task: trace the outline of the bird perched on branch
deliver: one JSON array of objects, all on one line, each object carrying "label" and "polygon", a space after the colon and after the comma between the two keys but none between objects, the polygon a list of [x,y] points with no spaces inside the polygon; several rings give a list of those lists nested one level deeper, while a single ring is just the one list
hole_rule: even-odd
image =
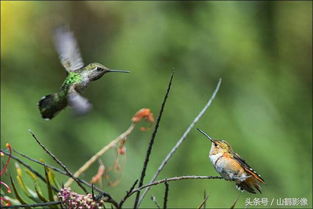
[{"label": "bird perched on branch", "polygon": [[52,94],[42,97],[38,104],[39,108],[42,118],[47,119],[52,119],[57,113],[63,109],[68,105],[74,109],[76,113],[83,114],[87,112],[91,107],[91,105],[86,98],[82,97],[80,93],[88,86],[91,81],[94,81],[102,77],[105,73],[114,72],[129,73],[129,71],[120,70],[116,70],[110,69],[101,64],[97,63],[92,63],[85,66],[81,57],[79,49],[77,43],[73,34],[67,27],[60,27],[56,29],[54,39],[54,43],[60,59],[63,66],[68,73],[60,89],[57,93]]},{"label": "bird perched on branch", "polygon": [[209,139],[212,143],[209,155],[210,160],[216,170],[224,179],[236,182],[236,185],[239,190],[244,190],[251,193],[256,193],[255,189],[261,193],[261,189],[258,183],[264,183],[264,181],[258,173],[253,169],[236,153],[232,149],[229,143],[223,140],[219,140],[213,139],[207,134],[203,130],[197,129],[199,131]]}]

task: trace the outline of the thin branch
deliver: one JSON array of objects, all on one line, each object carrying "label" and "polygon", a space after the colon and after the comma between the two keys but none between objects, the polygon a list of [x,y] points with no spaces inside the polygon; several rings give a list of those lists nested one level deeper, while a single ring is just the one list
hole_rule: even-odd
[{"label": "thin branch", "polygon": [[168,195],[169,189],[169,185],[167,181],[164,182],[165,186],[165,191],[163,205],[163,209],[167,209]]},{"label": "thin branch", "polygon": [[43,145],[31,130],[29,128],[29,132],[30,132],[32,136],[36,141],[48,155],[52,157],[57,163],[58,164],[64,169],[67,174],[73,178],[74,178],[74,179],[80,187],[85,193],[88,193],[86,189],[84,187],[73,175],[61,161],[52,153]]},{"label": "thin branch", "polygon": [[17,151],[18,150],[13,149],[14,152],[23,157],[31,161],[41,165],[44,166],[45,166],[51,169],[64,175],[68,176],[68,174],[64,171],[60,169],[50,165],[42,162],[38,160],[32,158],[24,154]]},{"label": "thin branch", "polygon": [[121,209],[124,203],[130,195],[132,191],[133,191],[135,187],[138,182],[138,178],[133,184],[129,190],[128,190],[126,194],[122,199],[119,204],[119,207],[117,207]]},{"label": "thin branch", "polygon": [[[208,101],[206,105],[204,107],[188,127],[176,144],[171,150],[165,158],[161,164],[153,177],[150,181],[150,183],[154,182],[160,173],[166,165],[178,148],[186,138],[188,134],[194,126],[204,114],[215,98],[217,93],[219,90],[222,80],[221,78],[220,78],[214,91],[211,97]],[[138,206],[140,205],[144,197],[149,190],[151,188],[147,188],[143,193],[139,201]]]},{"label": "thin branch", "polygon": [[203,208],[206,209],[206,205],[208,197],[206,190],[204,190],[204,203]]},{"label": "thin branch", "polygon": [[94,185],[93,182],[91,186],[93,187],[91,187],[92,191],[92,199],[95,200],[94,189]]},{"label": "thin branch", "polygon": [[[11,157],[11,158],[15,160],[28,169],[33,173],[40,179],[44,182],[47,183],[46,179],[39,173],[35,170],[29,165],[23,161],[21,160],[17,157],[1,149],[1,152],[6,155]],[[56,192],[60,191],[56,188],[52,186],[52,189]]]},{"label": "thin branch", "polygon": [[46,202],[42,203],[28,204],[18,205],[6,206],[2,206],[1,204],[1,208],[5,209],[14,208],[20,208],[35,207],[42,207],[47,206],[58,205],[62,203],[59,201],[54,201],[52,202]]},{"label": "thin branch", "polygon": [[223,177],[219,176],[179,176],[177,177],[173,177],[160,180],[150,183],[149,183],[138,188],[134,190],[133,191],[130,195],[130,196],[135,193],[143,189],[151,187],[156,185],[161,184],[167,181],[168,182],[173,181],[177,181],[191,179],[223,179]]},{"label": "thin branch", "polygon": [[203,209],[201,208],[205,209],[206,208],[206,204],[208,197],[207,193],[206,195],[206,190],[204,190],[204,199],[198,207],[198,209]]},{"label": "thin branch", "polygon": [[[157,120],[155,127],[150,140],[146,154],[146,155],[143,167],[139,181],[139,186],[137,187],[141,187],[143,184],[143,183],[145,176],[147,167],[151,153],[154,142],[155,137],[157,133],[159,127],[160,121],[162,117],[165,105],[169,94],[173,78],[174,74],[172,73],[170,80],[168,84],[167,90],[163,100],[159,114]],[[138,203],[140,195],[140,192],[138,192],[136,196],[136,197],[134,205],[134,209],[137,209],[138,207]]]},{"label": "thin branch", "polygon": [[98,201],[103,197],[107,197],[108,199],[104,201],[112,203],[117,209],[119,205],[108,193],[104,192],[103,192],[101,193],[95,197],[95,200]]},{"label": "thin branch", "polygon": [[157,201],[155,196],[151,196],[151,199],[154,203],[158,209],[162,209],[161,208]]},{"label": "thin branch", "polygon": [[239,193],[237,198],[233,204],[230,208],[230,209],[234,209],[240,197],[241,193]]},{"label": "thin branch", "polygon": [[[113,147],[121,140],[127,138],[127,137],[133,130],[135,126],[135,123],[132,123],[128,129],[123,133],[108,144],[105,146],[93,156],[80,168],[73,174],[74,178],[76,178],[78,177],[85,171],[95,162],[106,152]],[[69,187],[73,181],[73,178],[70,178],[70,180],[69,178],[65,184],[65,187]]]}]

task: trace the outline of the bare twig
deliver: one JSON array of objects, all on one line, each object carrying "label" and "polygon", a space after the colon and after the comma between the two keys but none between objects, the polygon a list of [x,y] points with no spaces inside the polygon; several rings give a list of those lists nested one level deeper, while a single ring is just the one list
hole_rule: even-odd
[{"label": "bare twig", "polygon": [[[168,84],[167,90],[163,100],[159,114],[157,120],[155,127],[150,140],[146,154],[146,155],[143,167],[139,181],[139,183],[138,187],[140,187],[144,184],[143,183],[145,177],[146,171],[150,156],[151,152],[154,142],[155,137],[157,133],[160,122],[168,96],[170,91],[173,78],[174,74],[172,74],[170,80]],[[139,198],[140,196],[140,192],[138,192],[136,196],[135,202],[134,205],[134,209],[137,209],[138,205]]]},{"label": "bare twig", "polygon": [[94,189],[94,184],[92,183],[91,187],[92,191],[91,195],[92,193],[92,199],[95,200]]},{"label": "bare twig", "polygon": [[59,201],[54,201],[52,202],[46,202],[42,203],[28,204],[18,205],[6,206],[2,206],[1,204],[1,208],[5,209],[14,208],[25,208],[30,207],[28,208],[38,207],[42,207],[47,206],[58,205],[62,203]]},{"label": "bare twig", "polygon": [[240,197],[241,193],[239,193],[237,198],[234,202],[232,206],[231,205],[230,209],[234,209]]},{"label": "bare twig", "polygon": [[[186,138],[188,134],[194,126],[204,114],[208,108],[210,106],[216,95],[219,90],[222,80],[221,78],[220,78],[214,91],[211,97],[208,101],[206,105],[204,107],[188,127],[176,144],[171,150],[162,162],[152,179],[151,178],[150,183],[154,182],[160,173],[166,165],[178,148]],[[143,193],[140,198],[138,204],[139,206],[144,197],[149,190],[150,188],[148,187]]]},{"label": "bare twig", "polygon": [[203,209],[201,208],[205,209],[206,208],[206,204],[208,197],[207,193],[206,195],[206,190],[204,190],[204,199],[199,206],[198,209]]},{"label": "bare twig", "polygon": [[85,193],[88,193],[86,189],[84,187],[73,175],[61,161],[51,152],[43,145],[31,130],[29,128],[29,132],[30,132],[32,136],[36,141],[49,156],[52,156],[50,157],[58,163],[56,164],[58,164],[64,169],[67,174],[73,178],[74,178],[74,179],[80,187]]},{"label": "bare twig", "polygon": [[154,202],[155,206],[159,209],[161,209],[161,208],[157,201],[155,196],[151,196],[151,200]]},{"label": "bare twig", "polygon": [[[135,126],[135,123],[132,123],[128,129],[123,133],[115,139],[105,146],[93,156],[80,168],[75,172],[73,176],[76,178],[78,177],[85,171],[95,162],[106,152],[113,147],[121,140],[126,138],[133,130]],[[73,178],[69,178],[65,184],[65,188],[66,187],[70,186],[73,181]]]},{"label": "bare twig", "polygon": [[206,209],[206,205],[208,197],[206,190],[204,190],[204,203],[203,208]]},{"label": "bare twig", "polygon": [[[46,179],[39,173],[35,170],[29,165],[23,161],[21,160],[17,157],[1,149],[1,152],[6,155],[11,157],[11,158],[15,160],[28,169],[33,173],[40,179],[44,182],[47,183]],[[56,188],[52,186],[52,189],[56,192],[60,191]]]},{"label": "bare twig", "polygon": [[112,203],[117,209],[119,205],[118,204],[108,193],[104,192],[103,192],[101,193],[94,198],[97,202],[98,201],[103,197],[107,197],[108,199],[104,201]]},{"label": "bare twig", "polygon": [[134,190],[133,191],[130,195],[131,196],[132,194],[137,192],[143,189],[151,187],[156,185],[161,184],[167,181],[168,182],[173,181],[177,181],[191,179],[223,179],[223,177],[219,176],[180,176],[176,177],[173,177],[160,180],[150,183],[149,183],[138,188]]},{"label": "bare twig", "polygon": [[64,171],[63,170],[50,165],[40,161],[32,158],[24,154],[17,151],[18,150],[13,149],[14,152],[23,157],[31,161],[41,165],[49,168],[64,175],[68,176],[68,174]]},{"label": "bare twig", "polygon": [[122,199],[119,204],[119,207],[117,208],[122,208],[122,207],[124,203],[127,199],[131,193],[134,189],[137,183],[138,183],[138,178],[133,184],[129,190],[128,190],[126,194]]},{"label": "bare twig", "polygon": [[164,182],[165,186],[165,191],[163,205],[163,209],[167,209],[168,194],[169,190],[169,185],[167,181]]}]

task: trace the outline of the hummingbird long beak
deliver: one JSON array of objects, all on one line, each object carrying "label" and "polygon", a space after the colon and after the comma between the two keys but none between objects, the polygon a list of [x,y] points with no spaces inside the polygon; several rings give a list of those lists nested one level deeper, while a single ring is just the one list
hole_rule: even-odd
[{"label": "hummingbird long beak", "polygon": [[197,130],[204,135],[213,143],[215,143],[213,139],[206,133],[200,129],[198,127]]},{"label": "hummingbird long beak", "polygon": [[115,72],[126,73],[130,73],[130,71],[122,70],[118,70],[110,69],[106,72]]}]

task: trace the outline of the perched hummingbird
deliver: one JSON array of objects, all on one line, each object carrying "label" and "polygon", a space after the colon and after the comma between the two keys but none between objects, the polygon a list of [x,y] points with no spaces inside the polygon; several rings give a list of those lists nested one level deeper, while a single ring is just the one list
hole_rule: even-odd
[{"label": "perched hummingbird", "polygon": [[89,84],[92,81],[94,81],[100,78],[106,73],[110,72],[114,72],[129,73],[129,71],[119,70],[113,70],[106,67],[101,64],[97,63],[92,63],[84,67],[84,63],[83,63],[77,43],[73,34],[68,28],[64,27],[56,28],[54,39],[54,43],[62,64],[68,73],[60,89],[57,93],[52,94],[42,97],[38,104],[39,108],[41,114],[44,119],[52,119],[59,111],[63,109],[68,105],[72,107],[77,113],[82,114],[86,113],[90,109],[91,105],[86,98],[82,97],[80,94]]},{"label": "perched hummingbird", "polygon": [[256,173],[238,154],[233,151],[231,147],[226,141],[213,139],[209,136],[203,130],[197,129],[199,131],[209,139],[212,143],[209,155],[210,160],[218,173],[226,180],[235,181],[238,189],[243,191],[244,190],[251,193],[256,193],[255,188],[261,193],[259,183],[264,183],[264,181],[259,174]]}]

